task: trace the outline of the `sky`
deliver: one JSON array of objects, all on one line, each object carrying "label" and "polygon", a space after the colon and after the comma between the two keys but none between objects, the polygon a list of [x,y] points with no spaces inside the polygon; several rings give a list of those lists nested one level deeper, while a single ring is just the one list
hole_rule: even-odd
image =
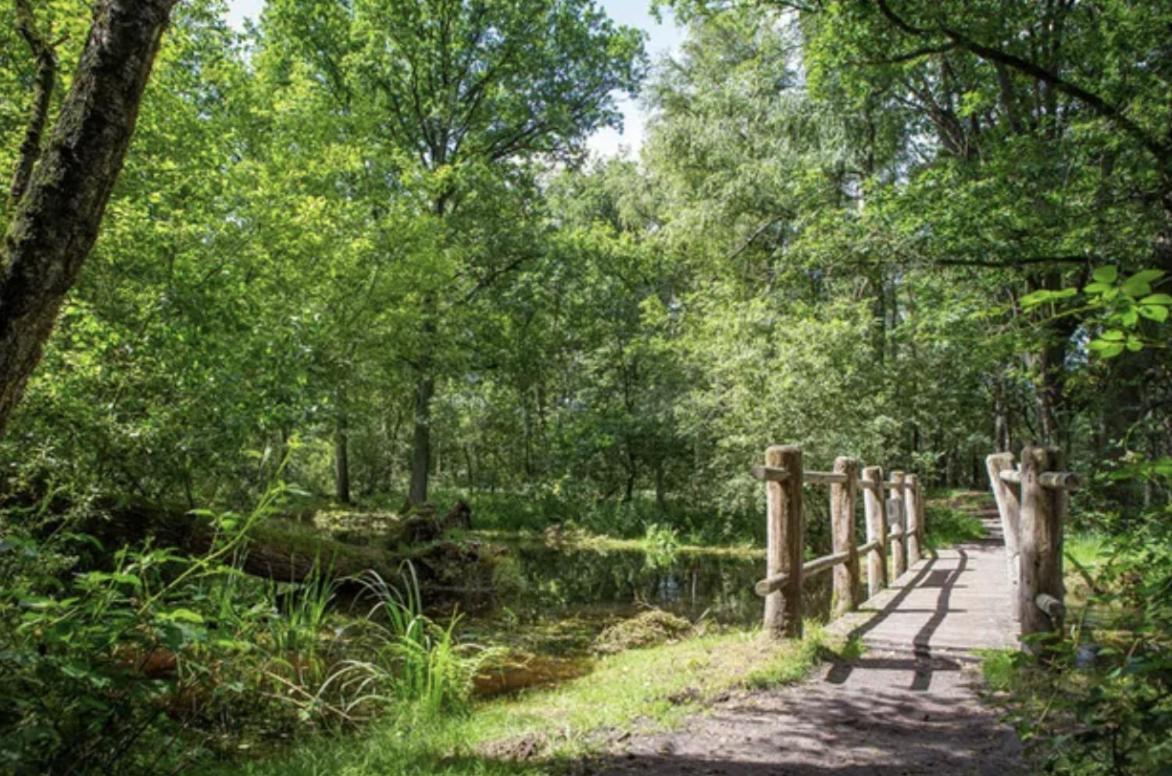
[{"label": "sky", "polygon": [[[656,21],[649,11],[650,0],[601,0],[601,4],[612,18],[621,24],[637,27],[647,33],[646,49],[653,62],[665,54],[676,53],[683,40],[683,29],[677,26],[665,11],[663,24]],[[605,157],[617,156],[634,157],[642,144],[646,122],[646,113],[637,101],[623,97],[618,102],[624,118],[622,132],[612,129],[601,130],[589,139],[588,144],[592,152]],[[257,18],[265,0],[228,0],[228,22],[239,29],[245,18]]]}]

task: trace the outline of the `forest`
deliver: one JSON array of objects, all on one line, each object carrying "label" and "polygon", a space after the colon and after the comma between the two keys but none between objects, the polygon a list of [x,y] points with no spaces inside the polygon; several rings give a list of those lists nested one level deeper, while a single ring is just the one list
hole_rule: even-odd
[{"label": "forest", "polygon": [[[242,29],[226,22],[227,0],[0,0],[0,715],[0,773],[586,774],[631,729],[674,726],[721,692],[801,682],[834,646],[822,632],[831,594],[816,589],[802,640],[766,649],[753,582],[765,575],[763,487],[749,472],[770,444],[801,445],[808,469],[831,470],[838,455],[917,474],[927,493],[927,544],[933,551],[983,534],[968,505],[991,501],[985,456],[1042,444],[1082,477],[1065,522],[1068,627],[1044,666],[1013,649],[982,657],[988,701],[1022,739],[1027,773],[1160,774],[1172,769],[1172,112],[1172,0],[629,0],[683,31],[674,51],[649,51],[646,31],[614,21],[599,0],[272,0]],[[588,151],[589,138],[622,122],[622,101],[635,100],[649,117],[640,149],[609,156]],[[808,557],[832,546],[821,495],[809,495]]]}]

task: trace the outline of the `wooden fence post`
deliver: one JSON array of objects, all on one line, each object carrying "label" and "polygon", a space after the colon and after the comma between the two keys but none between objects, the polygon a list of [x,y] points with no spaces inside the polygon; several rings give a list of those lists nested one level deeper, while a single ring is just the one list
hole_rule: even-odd
[{"label": "wooden fence post", "polygon": [[[1019,591],[1021,634],[1025,636],[1046,632],[1061,633],[1063,625],[1062,606],[1064,591],[1062,572],[1062,520],[1066,502],[1065,490],[1060,487],[1046,488],[1039,479],[1042,474],[1056,467],[1057,457],[1056,452],[1040,447],[1025,447],[1021,457],[1020,551],[1020,582]],[[1026,650],[1037,650],[1026,643]]]},{"label": "wooden fence post", "polygon": [[834,473],[845,475],[845,483],[832,483],[830,489],[833,553],[847,553],[847,560],[833,568],[833,612],[838,616],[856,609],[859,601],[860,583],[860,567],[856,539],[855,520],[859,466],[858,460],[847,457],[839,457],[835,460]]},{"label": "wooden fence post", "polygon": [[919,545],[922,553],[926,547],[926,488],[918,478],[915,486],[917,497],[916,501],[917,511],[917,536]]},{"label": "wooden fence post", "polygon": [[917,475],[913,474],[907,474],[905,479],[904,498],[906,518],[906,526],[905,530],[909,565],[914,565],[922,558],[922,512],[921,508],[922,496]]},{"label": "wooden fence post", "polygon": [[1014,471],[1014,456],[1009,451],[990,455],[986,459],[986,465],[991,487],[998,509],[1007,559],[1007,572],[1011,590],[1011,600],[1015,619],[1020,619],[1019,579],[1020,575],[1020,515],[1021,503],[1017,489],[1001,479],[1001,471]]},{"label": "wooden fence post", "polygon": [[867,542],[878,542],[878,549],[868,554],[868,591],[869,597],[875,596],[888,585],[887,567],[887,526],[886,501],[883,491],[883,472],[879,466],[864,467],[862,479],[870,485],[864,488],[864,501],[866,520]]},{"label": "wooden fence post", "polygon": [[908,566],[907,557],[907,527],[906,502],[904,498],[904,484],[905,474],[901,471],[894,471],[891,475],[891,499],[888,503],[888,512],[893,524],[897,519],[900,534],[893,543],[892,551],[893,573],[896,579],[906,572]]},{"label": "wooden fence post", "polygon": [[792,446],[772,446],[766,451],[765,466],[786,470],[786,475],[782,481],[767,481],[767,577],[784,573],[789,576],[781,590],[767,595],[765,603],[764,629],[767,634],[774,637],[785,636],[798,639],[802,634],[802,580],[804,519],[802,505],[803,473],[801,448]]}]

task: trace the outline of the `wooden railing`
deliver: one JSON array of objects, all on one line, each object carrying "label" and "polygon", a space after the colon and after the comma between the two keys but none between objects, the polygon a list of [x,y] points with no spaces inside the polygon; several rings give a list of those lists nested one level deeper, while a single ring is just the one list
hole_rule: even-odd
[{"label": "wooden railing", "polygon": [[[1058,471],[1060,458],[1058,451],[1040,447],[1025,447],[1018,467],[1012,453],[999,453],[988,456],[986,461],[991,487],[997,504],[1006,545],[1009,581],[1014,590],[1013,603],[1015,616],[1020,622],[1021,636],[1043,633],[1061,633],[1065,616],[1063,572],[1063,526],[1067,509],[1069,493],[1080,486],[1079,478],[1071,472]],[[1027,650],[1034,651],[1028,639],[1024,644]]]},{"label": "wooden railing", "polygon": [[[887,586],[887,546],[892,548],[892,571],[897,578],[920,559],[924,542],[924,516],[922,492],[916,475],[893,472],[890,481],[885,481],[880,466],[861,467],[856,458],[837,457],[833,472],[804,471],[800,447],[775,445],[766,450],[764,466],[753,467],[752,474],[767,484],[767,576],[755,585],[756,592],[765,598],[764,628],[768,634],[800,638],[802,631],[802,590],[805,579],[828,570],[834,570],[832,609],[836,616],[855,609],[861,601],[860,559],[866,557],[869,594],[873,596]],[[803,509],[803,485],[829,485],[832,538],[832,554],[808,561],[804,560],[805,519]],[[859,491],[864,495],[867,541],[856,545],[855,516]],[[883,498],[886,491],[892,494],[890,499]]]}]

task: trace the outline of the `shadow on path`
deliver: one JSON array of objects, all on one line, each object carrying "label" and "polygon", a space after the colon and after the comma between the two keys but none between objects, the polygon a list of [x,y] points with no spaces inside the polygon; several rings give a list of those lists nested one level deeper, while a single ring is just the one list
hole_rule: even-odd
[{"label": "shadow on path", "polygon": [[627,751],[582,764],[580,773],[601,774],[767,776],[834,774],[974,774],[1000,776],[1025,773],[1019,740],[974,694],[971,650],[1001,643],[1013,629],[1004,616],[1008,605],[1004,550],[996,523],[986,520],[987,538],[931,554],[903,578],[900,586],[874,604],[880,608],[848,634],[863,641],[869,651],[860,659],[832,664],[822,679],[764,692],[740,692],[701,716],[691,717],[678,732],[636,736],[623,744]]}]

